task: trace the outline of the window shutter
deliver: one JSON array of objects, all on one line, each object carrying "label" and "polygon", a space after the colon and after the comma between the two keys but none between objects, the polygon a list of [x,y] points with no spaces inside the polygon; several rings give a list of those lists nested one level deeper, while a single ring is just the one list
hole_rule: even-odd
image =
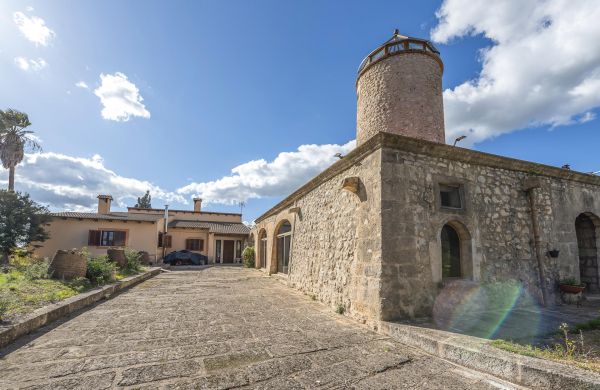
[{"label": "window shutter", "polygon": [[163,234],[164,233],[160,232],[158,234],[158,247],[163,247]]},{"label": "window shutter", "polygon": [[200,239],[199,242],[199,247],[198,249],[199,251],[203,251],[204,249],[204,240]]},{"label": "window shutter", "polygon": [[122,231],[116,231],[114,232],[113,245],[116,246],[125,246],[126,244],[126,232]]},{"label": "window shutter", "polygon": [[88,239],[88,245],[93,246],[99,246],[100,244],[100,240],[101,232],[98,230],[89,230]]},{"label": "window shutter", "polygon": [[165,243],[165,247],[170,248],[171,248],[172,244],[171,235],[165,235],[164,238]]},{"label": "window shutter", "polygon": [[186,250],[192,250],[192,244],[190,239],[186,239]]}]

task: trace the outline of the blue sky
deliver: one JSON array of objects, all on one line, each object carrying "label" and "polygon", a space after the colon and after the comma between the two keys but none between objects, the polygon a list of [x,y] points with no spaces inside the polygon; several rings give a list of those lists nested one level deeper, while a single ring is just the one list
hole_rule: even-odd
[{"label": "blue sky", "polygon": [[[12,107],[27,112],[43,145],[43,154],[29,155],[17,171],[17,187],[53,209],[86,209],[95,206],[97,192],[113,194],[118,208],[132,204],[148,187],[154,196],[154,207],[168,203],[177,208],[190,208],[193,195],[203,196],[206,210],[238,211],[237,201],[245,199],[244,219],[250,221],[330,164],[336,151],[348,152],[355,136],[356,98],[354,87],[356,70],[364,56],[391,36],[394,27],[406,35],[434,39],[446,66],[443,80],[448,137],[469,133],[465,146],[487,152],[560,166],[568,162],[574,169],[586,172],[600,170],[600,132],[595,118],[600,101],[600,31],[595,1],[498,1],[492,8],[487,1],[461,0],[405,2],[399,1],[136,1],[6,1],[0,3],[0,108]],[[0,185],[6,180],[6,171],[0,171]]]}]

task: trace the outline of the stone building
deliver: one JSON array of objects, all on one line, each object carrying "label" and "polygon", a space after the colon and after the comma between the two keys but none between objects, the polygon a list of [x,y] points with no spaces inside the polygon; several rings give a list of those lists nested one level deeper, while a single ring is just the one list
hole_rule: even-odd
[{"label": "stone building", "polygon": [[393,37],[368,55],[359,68],[357,79],[357,148],[258,218],[251,236],[257,251],[257,267],[283,278],[290,285],[336,307],[342,305],[350,316],[369,322],[431,316],[434,302],[445,286],[457,280],[467,280],[476,283],[516,280],[544,305],[556,302],[558,280],[571,277],[587,283],[589,292],[599,290],[598,250],[600,233],[600,177],[593,175],[474,151],[445,144],[442,92],[443,64],[438,51],[429,41],[399,35],[396,31]]}]

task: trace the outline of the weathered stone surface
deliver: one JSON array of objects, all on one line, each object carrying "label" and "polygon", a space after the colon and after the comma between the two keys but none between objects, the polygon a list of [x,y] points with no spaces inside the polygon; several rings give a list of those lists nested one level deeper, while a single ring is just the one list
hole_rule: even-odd
[{"label": "weathered stone surface", "polygon": [[109,259],[110,260],[116,263],[120,268],[124,268],[127,264],[127,260],[125,256],[125,253],[123,249],[107,249],[107,255]]},{"label": "weathered stone surface", "polygon": [[[600,178],[594,176],[391,134],[379,133],[256,220],[255,237],[266,234],[267,272],[276,273],[278,256],[277,229],[285,219],[292,224],[290,263],[286,282],[350,316],[374,325],[380,320],[393,321],[433,316],[437,301],[451,293],[451,279],[442,277],[442,252],[441,231],[447,224],[460,236],[460,278],[475,283],[475,290],[498,284],[517,284],[529,302],[541,303],[545,288],[547,305],[559,302],[558,281],[565,278],[585,278],[592,292],[599,281],[600,215]],[[448,185],[457,186],[461,199],[461,208],[442,207],[440,189]],[[340,183],[347,177],[360,178],[360,197],[340,188]],[[533,224],[534,218],[539,228],[540,261],[536,255]],[[589,217],[587,229],[576,229],[576,221],[581,214]],[[302,209],[302,218],[285,211],[293,205]],[[548,255],[549,250],[557,250],[558,258]],[[454,311],[450,310],[443,315],[454,316]],[[531,199],[536,213],[532,213]]]},{"label": "weathered stone surface", "polygon": [[222,389],[241,386],[258,389],[309,388],[319,386],[362,388],[402,388],[408,383],[427,389],[463,388],[478,389],[492,388],[486,376],[469,370],[457,371],[455,366],[368,330],[309,298],[254,270],[216,266],[202,271],[164,273],[53,327],[26,337],[20,342],[0,351],[0,388],[29,388],[65,389],[88,388],[185,389]]},{"label": "weathered stone surface", "polygon": [[78,251],[72,250],[58,250],[54,256],[50,264],[50,271],[54,278],[67,279],[71,279],[79,277],[85,277],[87,269],[87,260],[85,256]]},{"label": "weathered stone surface", "polygon": [[438,142],[444,143],[444,117],[442,93],[442,70],[440,64],[432,57],[423,53],[403,53],[383,60],[373,65],[361,75],[357,82],[357,144],[361,145],[372,136],[382,131]]}]

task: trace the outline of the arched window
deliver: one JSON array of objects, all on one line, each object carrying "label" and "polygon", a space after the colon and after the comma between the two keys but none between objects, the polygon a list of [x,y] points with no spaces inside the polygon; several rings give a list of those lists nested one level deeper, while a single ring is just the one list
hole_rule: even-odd
[{"label": "arched window", "polygon": [[442,262],[442,278],[458,278],[462,277],[461,264],[461,246],[459,234],[457,232],[452,226],[447,224],[442,227],[441,236]]},{"label": "arched window", "polygon": [[259,255],[259,266],[262,268],[266,268],[267,256],[267,235],[265,230],[264,229],[260,231],[259,238],[259,243],[258,241],[259,249],[258,247]]},{"label": "arched window", "polygon": [[600,290],[599,281],[598,260],[597,237],[596,233],[598,218],[591,214],[581,214],[576,219],[575,226],[578,246],[580,277],[580,281],[586,284],[588,291],[596,293]]},{"label": "arched window", "polygon": [[279,272],[287,274],[290,257],[291,237],[292,239],[291,225],[289,221],[284,221],[280,226],[276,233],[277,243],[276,241],[277,251],[277,272]]}]

